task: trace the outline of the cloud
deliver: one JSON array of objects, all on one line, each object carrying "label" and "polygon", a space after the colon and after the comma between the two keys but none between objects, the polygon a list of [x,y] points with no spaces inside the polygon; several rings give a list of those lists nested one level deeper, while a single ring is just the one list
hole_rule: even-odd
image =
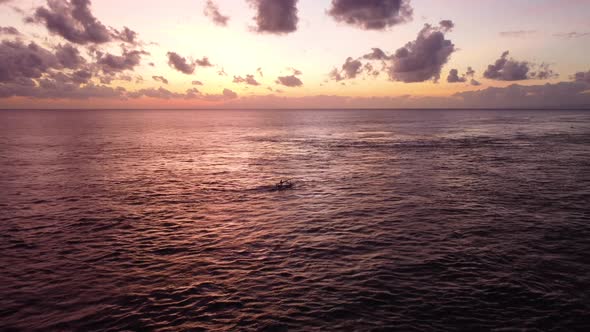
[{"label": "cloud", "polygon": [[454,97],[460,98],[461,104],[465,107],[506,108],[521,108],[526,107],[530,108],[537,107],[543,108],[554,107],[560,108],[571,107],[586,107],[590,106],[590,95],[588,92],[588,85],[581,82],[561,82],[556,84],[550,84],[526,86],[514,84],[504,88],[494,87],[490,87],[483,90],[461,92],[454,95]]},{"label": "cloud", "polygon": [[349,56],[343,65],[342,64],[341,70],[334,68],[330,74],[330,78],[336,81],[340,81],[346,79],[352,79],[356,78],[358,74],[362,73],[362,64],[359,60],[355,60]]},{"label": "cloud", "polygon": [[195,80],[190,83],[193,85],[195,85],[202,86],[203,84],[201,81]]},{"label": "cloud", "polygon": [[454,22],[450,20],[441,20],[439,24],[442,31],[448,32],[452,31],[455,26]]},{"label": "cloud", "polygon": [[[547,64],[536,65],[526,61],[518,61],[508,57],[510,51],[505,51],[500,58],[496,60],[494,64],[488,65],[487,69],[484,73],[484,77],[493,80],[510,81],[514,81],[532,79],[546,79],[558,76],[552,71]],[[539,70],[535,72],[531,71],[535,67],[539,67]]]},{"label": "cloud", "polygon": [[444,31],[448,30],[444,26],[436,28],[427,23],[419,33],[417,39],[408,43],[403,47],[397,50],[391,57],[391,65],[389,68],[389,76],[391,80],[405,82],[405,83],[422,82],[433,79],[436,83],[439,79],[442,68],[448,61],[451,55],[455,50],[454,44],[449,40],[445,39]]},{"label": "cloud", "polygon": [[125,89],[121,87],[114,88],[103,85],[96,85],[91,83],[86,85],[80,86],[76,84],[58,83],[57,81],[42,79],[39,86],[32,87],[24,85],[0,85],[0,98],[6,98],[18,96],[23,97],[29,97],[43,99],[78,99],[101,98],[123,98]]},{"label": "cloud", "polygon": [[152,78],[156,81],[166,84],[169,84],[169,82],[165,77],[161,76],[152,76]]},{"label": "cloud", "polygon": [[50,32],[58,35],[71,42],[78,44],[97,43],[97,44],[111,41],[111,33],[108,28],[94,17],[90,10],[91,0],[47,0],[47,7],[38,7],[35,12],[33,17],[28,20],[31,22],[43,23]]},{"label": "cloud", "polygon": [[448,76],[447,77],[447,82],[450,83],[464,83],[468,81],[470,78],[470,84],[476,86],[481,84],[473,78],[475,74],[475,71],[471,68],[473,67],[468,67],[466,73],[459,77],[459,73],[457,69],[451,69]]},{"label": "cloud", "polygon": [[290,33],[297,30],[298,18],[297,0],[248,0],[257,9],[257,13],[254,18],[256,22],[256,31],[261,33],[282,34]]},{"label": "cloud", "polygon": [[173,92],[161,87],[157,89],[151,88],[146,89],[142,89],[132,92],[130,92],[126,95],[130,98],[136,98],[147,97],[159,99],[183,98],[186,95],[182,94]]},{"label": "cloud", "polygon": [[460,77],[459,77],[457,69],[451,69],[447,78],[447,82],[450,83],[457,83],[466,82],[467,79],[464,76]]},{"label": "cloud", "polygon": [[288,76],[281,76],[277,79],[276,83],[282,85],[289,87],[299,87],[303,85],[303,83],[299,78],[294,75],[290,75]]},{"label": "cloud", "polygon": [[21,33],[15,28],[11,26],[7,26],[9,27],[0,27],[0,34],[9,35],[21,35]]},{"label": "cloud", "polygon": [[336,21],[341,22],[368,30],[381,30],[392,26],[412,21],[413,11],[409,0],[332,0],[332,5],[328,12]]},{"label": "cloud", "polygon": [[363,56],[364,59],[371,60],[386,60],[390,58],[386,53],[379,48],[372,48],[372,52]]},{"label": "cloud", "polygon": [[338,108],[342,109],[377,108],[397,108],[401,109],[418,108],[504,108],[508,109],[523,108],[581,108],[590,106],[590,96],[588,92],[589,84],[577,82],[561,82],[563,83],[525,86],[515,84],[504,88],[498,88],[494,87],[481,90],[460,92],[452,96],[444,97],[402,95],[403,96],[369,97],[359,97],[323,95],[296,97],[287,97],[272,95],[244,97],[224,104],[224,107],[231,107],[276,108],[276,104],[291,108]]},{"label": "cloud", "polygon": [[554,34],[554,36],[567,39],[574,39],[579,38],[586,37],[590,36],[590,32],[577,32],[573,31],[575,32],[561,33]]},{"label": "cloud", "polygon": [[195,60],[195,62],[194,62],[197,66],[204,67],[209,67],[213,66],[210,62],[208,58],[207,57],[203,57],[203,58],[199,60],[200,59]]},{"label": "cloud", "polygon": [[59,62],[66,68],[71,68],[69,69],[77,68],[83,64],[87,62],[80,54],[79,50],[75,47],[69,44],[63,45],[59,44],[56,48],[56,56]]},{"label": "cloud", "polygon": [[204,10],[204,15],[208,17],[216,24],[220,26],[227,26],[227,23],[229,19],[229,17],[221,14],[217,5],[211,0],[207,0]]},{"label": "cloud", "polygon": [[0,82],[14,82],[12,81],[24,82],[34,78],[39,78],[51,68],[60,68],[60,63],[55,55],[50,51],[32,42],[27,45],[20,41],[15,41],[3,40],[0,45]]},{"label": "cloud", "polygon": [[56,70],[64,68],[58,57],[47,50],[33,43],[26,45],[21,42],[15,42],[3,41],[0,45],[0,98],[5,98],[17,96],[47,99],[77,99],[100,98],[120,98],[125,90],[119,87],[115,88],[102,85],[95,85],[89,81],[92,77],[92,72],[82,69],[69,72]]},{"label": "cloud", "polygon": [[234,99],[238,97],[238,94],[233,91],[229,89],[224,89],[222,94],[225,99]]},{"label": "cloud", "polygon": [[179,71],[185,74],[189,75],[194,73],[196,67],[196,63],[189,63],[186,58],[182,57],[176,53],[174,52],[168,52],[167,55],[169,59],[169,65]]},{"label": "cloud", "polygon": [[553,71],[550,67],[550,65],[545,63],[541,63],[541,64],[535,67],[539,67],[538,68],[534,73],[533,71],[529,77],[543,80],[555,78],[559,76],[558,74]]},{"label": "cloud", "polygon": [[537,34],[537,30],[516,30],[514,31],[503,31],[498,34],[502,37],[511,38],[525,38],[533,36]]},{"label": "cloud", "polygon": [[133,44],[137,44],[137,33],[127,27],[123,27],[125,28],[121,31],[114,30],[114,34],[113,32],[115,38],[126,43]]},{"label": "cloud", "polygon": [[203,57],[202,59],[198,59],[194,61],[189,60],[186,58],[181,56],[174,52],[168,52],[167,55],[169,60],[168,63],[171,67],[185,74],[189,75],[194,73],[197,66],[204,67],[209,67],[213,66],[207,57]]},{"label": "cloud", "polygon": [[119,72],[127,70],[132,70],[141,63],[141,55],[147,55],[148,53],[144,51],[134,50],[130,51],[126,49],[123,49],[123,54],[119,56],[108,53],[104,54],[98,52],[97,60],[97,64],[103,72],[108,74],[113,73]]},{"label": "cloud", "polygon": [[88,83],[90,79],[91,79],[93,75],[90,71],[86,70],[78,70],[72,74],[72,81],[76,83],[81,84]]},{"label": "cloud", "polygon": [[578,82],[582,82],[590,84],[590,70],[586,72],[576,72],[572,78],[576,81]]},{"label": "cloud", "polygon": [[244,83],[248,85],[257,86],[261,85],[259,84],[261,83],[257,82],[253,75],[246,75],[246,77],[234,76],[233,83]]},{"label": "cloud", "polygon": [[143,97],[146,97],[158,99],[188,99],[210,101],[226,101],[238,98],[238,94],[228,89],[224,89],[221,94],[203,94],[195,88],[187,89],[185,93],[180,93],[171,91],[161,87],[157,89],[153,88],[143,89],[127,93],[127,97],[135,99]]}]

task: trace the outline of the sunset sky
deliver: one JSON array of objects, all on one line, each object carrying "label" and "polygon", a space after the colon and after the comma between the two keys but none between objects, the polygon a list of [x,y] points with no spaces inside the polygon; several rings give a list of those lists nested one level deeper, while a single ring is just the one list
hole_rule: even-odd
[{"label": "sunset sky", "polygon": [[545,0],[365,0],[170,0],[165,2],[152,0],[0,0],[0,108],[233,108],[364,107],[369,108],[446,107],[590,107],[590,0],[549,1]]}]

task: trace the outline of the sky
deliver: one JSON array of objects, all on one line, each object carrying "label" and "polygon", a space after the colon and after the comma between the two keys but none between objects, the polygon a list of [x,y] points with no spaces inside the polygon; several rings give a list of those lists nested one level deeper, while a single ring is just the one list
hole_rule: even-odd
[{"label": "sky", "polygon": [[557,108],[590,107],[590,0],[548,1],[544,0],[169,0],[0,0],[0,108],[407,108]]}]

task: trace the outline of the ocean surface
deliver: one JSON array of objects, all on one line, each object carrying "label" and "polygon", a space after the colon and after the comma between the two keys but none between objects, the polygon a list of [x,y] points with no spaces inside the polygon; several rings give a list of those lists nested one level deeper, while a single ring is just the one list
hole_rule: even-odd
[{"label": "ocean surface", "polygon": [[[79,111],[0,111],[0,331],[454,331],[590,331],[590,111],[512,111],[454,110],[240,111]],[[289,178],[296,184],[292,190],[274,191],[274,183]]]}]

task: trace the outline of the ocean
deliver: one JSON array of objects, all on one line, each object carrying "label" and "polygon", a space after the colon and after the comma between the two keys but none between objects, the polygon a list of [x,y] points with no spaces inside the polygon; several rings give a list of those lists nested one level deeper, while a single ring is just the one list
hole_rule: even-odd
[{"label": "ocean", "polygon": [[[512,110],[102,110],[0,111],[0,331],[365,331],[590,331],[590,111]],[[295,187],[276,191],[275,183],[290,178]]]}]

